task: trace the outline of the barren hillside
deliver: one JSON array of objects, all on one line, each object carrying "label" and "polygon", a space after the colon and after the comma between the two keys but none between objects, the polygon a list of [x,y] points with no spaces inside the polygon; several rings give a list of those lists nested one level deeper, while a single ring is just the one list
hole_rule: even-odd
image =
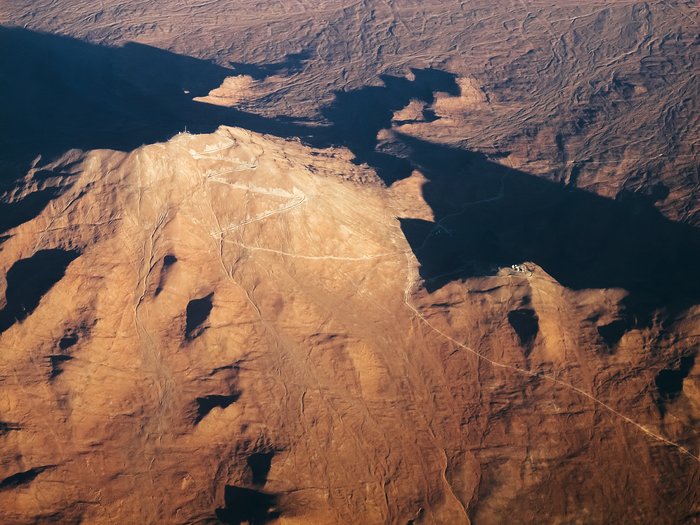
[{"label": "barren hillside", "polygon": [[695,2],[437,2],[389,1],[260,2],[234,1],[84,2],[11,0],[0,5],[0,122],[0,520],[4,523],[170,523],[299,524],[698,523],[700,519],[700,318],[698,166],[698,12]]}]

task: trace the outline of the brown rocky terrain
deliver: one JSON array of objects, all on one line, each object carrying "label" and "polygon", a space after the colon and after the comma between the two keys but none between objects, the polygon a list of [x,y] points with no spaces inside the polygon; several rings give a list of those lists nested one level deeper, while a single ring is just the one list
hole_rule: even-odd
[{"label": "brown rocky terrain", "polygon": [[13,0],[0,5],[1,92],[0,311],[0,522],[4,523],[400,523],[698,523],[700,519],[700,304],[698,206],[697,5],[689,3],[521,2],[223,2],[82,2]]}]

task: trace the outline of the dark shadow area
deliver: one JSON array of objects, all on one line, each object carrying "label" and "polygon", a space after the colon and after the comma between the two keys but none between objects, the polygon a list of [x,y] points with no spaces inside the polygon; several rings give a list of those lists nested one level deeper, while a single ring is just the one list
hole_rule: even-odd
[{"label": "dark shadow area", "polygon": [[[7,50],[0,55],[0,94],[3,100],[0,111],[3,130],[0,139],[0,158],[26,163],[39,153],[50,157],[72,148],[88,149],[101,148],[129,150],[144,144],[166,139],[185,128],[204,131],[199,124],[208,119],[209,131],[215,120],[206,105],[193,102],[192,97],[206,94],[221,83],[231,71],[204,61],[177,55],[139,44],[129,44],[118,48],[92,45],[76,39],[3,26],[0,30],[0,48]],[[198,118],[199,113],[213,118]]]},{"label": "dark shadow area", "polygon": [[53,380],[57,377],[63,373],[63,369],[62,364],[73,359],[71,356],[62,354],[53,354],[47,356],[50,365],[49,380]]},{"label": "dark shadow area", "polygon": [[198,423],[211,412],[211,410],[217,407],[222,408],[226,408],[235,402],[240,398],[240,392],[235,392],[229,395],[209,395],[202,397],[196,398],[197,412],[194,422],[195,426]]},{"label": "dark shadow area", "polygon": [[66,350],[78,343],[79,337],[77,333],[73,332],[68,332],[63,336],[59,342],[59,348],[62,350]]},{"label": "dark shadow area", "polygon": [[385,180],[390,182],[410,173],[407,160],[375,151],[377,131],[390,125],[393,112],[405,106],[412,98],[432,103],[434,91],[459,92],[454,75],[434,69],[413,70],[414,79],[382,75],[383,86],[372,86],[353,91],[337,93],[335,103],[321,111],[328,125],[304,125],[282,116],[272,119],[234,109],[200,103],[192,100],[219,86],[227,76],[247,74],[259,79],[275,74],[290,74],[300,70],[309,55],[305,53],[291,54],[281,63],[256,65],[233,63],[231,68],[134,43],[118,47],[97,46],[75,39],[16,28],[0,27],[0,48],[12,51],[0,54],[0,95],[5,102],[0,108],[3,130],[0,136],[0,167],[4,180],[25,172],[29,162],[39,153],[50,158],[71,148],[87,149],[104,148],[128,151],[142,145],[165,140],[186,129],[196,133],[211,132],[221,124],[241,127],[286,138],[297,137],[315,147],[346,146],[357,156],[357,162],[372,165]]},{"label": "dark shadow area", "polygon": [[20,472],[7,477],[0,481],[0,491],[9,490],[30,483],[43,472],[55,467],[55,465],[48,465],[30,469],[26,471]]},{"label": "dark shadow area", "polygon": [[64,177],[71,176],[71,173],[61,172],[57,172],[53,170],[49,169],[38,169],[33,173],[32,178],[37,181],[44,182],[49,179],[55,177]]},{"label": "dark shadow area", "polygon": [[187,340],[192,340],[203,332],[204,329],[203,324],[208,318],[213,306],[213,293],[212,293],[202,298],[190,300],[186,308],[186,319],[185,336]]},{"label": "dark shadow area", "polygon": [[6,231],[32,219],[40,214],[50,201],[57,197],[69,187],[63,187],[61,188],[49,188],[33,192],[22,199],[11,203],[4,202],[0,202],[0,234]]},{"label": "dark shadow area", "polygon": [[263,486],[266,484],[268,474],[270,470],[272,460],[275,454],[273,451],[268,451],[264,452],[257,452],[250,455],[246,460],[251,472],[251,480],[254,485]]},{"label": "dark shadow area", "polygon": [[[421,265],[420,272],[429,291],[436,290],[453,280],[495,273],[499,267],[506,267],[526,261],[535,262],[562,284],[573,289],[602,288],[623,288],[631,293],[624,301],[626,326],[650,322],[651,311],[663,307],[677,312],[700,300],[700,281],[697,277],[697,263],[700,259],[700,234],[696,228],[668,220],[654,207],[652,197],[622,193],[614,200],[583,191],[568,188],[490,161],[483,155],[399,135],[400,140],[410,148],[410,161],[422,171],[428,180],[423,189],[424,197],[435,213],[436,223],[402,218],[402,228]],[[615,331],[625,328],[617,325]]]},{"label": "dark shadow area", "polygon": [[22,427],[18,424],[5,421],[0,421],[0,435],[3,435],[13,431],[18,431],[22,430]]},{"label": "dark shadow area", "polygon": [[677,398],[683,392],[683,381],[688,375],[694,366],[695,360],[695,356],[686,356],[681,358],[678,364],[678,368],[672,369],[665,369],[659,372],[655,379],[655,383],[662,401],[670,401]]},{"label": "dark shadow area", "polygon": [[81,337],[84,337],[89,331],[89,327],[84,324],[67,329],[58,343],[58,348],[59,352],[45,356],[48,359],[50,368],[49,373],[49,381],[52,381],[62,374],[64,370],[64,364],[73,359],[71,353],[71,349],[77,344]]},{"label": "dark shadow area", "polygon": [[[301,70],[309,53],[292,54],[280,63],[256,65],[232,63],[230,69],[207,61],[179,55],[137,43],[128,43],[121,47],[98,46],[76,39],[17,28],[0,27],[0,48],[9,51],[0,54],[0,95],[4,102],[0,107],[0,192],[12,188],[40,153],[44,159],[51,159],[72,148],[87,150],[101,148],[128,151],[142,145],[167,140],[179,132],[208,133],[223,125],[236,126],[285,138],[295,137],[314,147],[346,146],[355,154],[357,163],[368,163],[388,183],[410,174],[410,163],[405,159],[376,151],[378,130],[390,126],[394,111],[403,108],[413,97],[431,103],[434,91],[459,92],[453,75],[437,70],[413,70],[414,78],[382,76],[385,85],[338,93],[335,102],[321,111],[327,123],[303,123],[286,117],[268,118],[240,110],[201,103],[193,100],[220,86],[227,76],[247,74],[259,80],[277,74],[291,74]],[[42,190],[17,203],[0,204],[0,233],[34,218],[60,190]],[[43,170],[35,175],[40,180],[53,176],[53,172]]]},{"label": "dark shadow area", "polygon": [[157,296],[161,293],[165,285],[165,282],[167,277],[168,271],[177,261],[176,255],[169,254],[164,256],[161,268],[158,285],[155,291],[154,295]]},{"label": "dark shadow area", "polygon": [[539,332],[539,327],[538,318],[534,310],[526,308],[510,311],[507,316],[509,323],[516,333],[522,346],[526,348],[526,355],[529,354],[529,348]]},{"label": "dark shadow area", "polygon": [[329,107],[322,109],[322,114],[331,124],[323,137],[318,137],[313,142],[317,147],[340,146],[346,147],[355,154],[357,164],[365,163],[374,168],[385,183],[390,184],[395,181],[410,176],[412,169],[411,160],[377,150],[377,135],[380,130],[391,127],[394,113],[408,105],[411,100],[415,99],[430,104],[434,101],[434,92],[443,92],[456,96],[460,92],[455,75],[435,69],[412,69],[413,79],[385,75],[381,75],[384,86],[369,86],[346,92],[337,92],[334,103]]},{"label": "dark shadow area", "polygon": [[247,522],[250,525],[264,525],[270,521],[279,517],[280,513],[276,508],[278,499],[276,495],[266,493],[251,489],[235,486],[226,485],[224,495],[225,507],[216,509],[216,516],[223,524],[240,525]]},{"label": "dark shadow area", "polygon": [[627,323],[623,320],[615,320],[608,324],[597,327],[597,331],[607,346],[612,347],[618,343],[628,328]]},{"label": "dark shadow area", "polygon": [[237,361],[236,363],[215,368],[209,372],[208,376],[213,376],[221,373],[225,373],[230,376],[228,377],[235,378],[240,371],[240,367]]},{"label": "dark shadow area", "polygon": [[32,257],[15,262],[7,273],[6,305],[4,309],[0,310],[0,334],[16,322],[24,319],[35,310],[43,296],[50,290],[52,286],[62,278],[68,265],[79,256],[79,252],[59,249],[39,250]]}]

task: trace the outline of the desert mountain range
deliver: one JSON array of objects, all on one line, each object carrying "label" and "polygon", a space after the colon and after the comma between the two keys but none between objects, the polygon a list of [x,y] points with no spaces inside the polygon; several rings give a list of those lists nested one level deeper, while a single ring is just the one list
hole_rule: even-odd
[{"label": "desert mountain range", "polygon": [[390,1],[258,2],[248,1],[76,2],[10,1],[0,5],[0,123],[0,523],[163,523],[304,524],[697,523],[700,518],[700,317],[698,169],[698,7],[691,2],[436,2]]}]

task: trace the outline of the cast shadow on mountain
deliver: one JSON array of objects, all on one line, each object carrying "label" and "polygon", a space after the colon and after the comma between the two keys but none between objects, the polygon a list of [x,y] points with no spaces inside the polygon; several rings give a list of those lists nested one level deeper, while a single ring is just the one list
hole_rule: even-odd
[{"label": "cast shadow on mountain", "polygon": [[341,146],[348,148],[355,156],[355,162],[373,167],[381,179],[388,184],[409,176],[412,171],[411,159],[389,153],[377,151],[378,142],[377,135],[381,130],[391,128],[393,115],[414,100],[432,105],[436,91],[458,96],[459,90],[454,74],[435,69],[411,69],[412,78],[387,75],[380,76],[383,86],[367,86],[347,92],[336,92],[333,104],[321,110],[323,117],[329,121],[330,125],[321,136],[315,137],[312,144],[318,147]]},{"label": "cast shadow on mountain", "polygon": [[[455,75],[435,69],[412,70],[411,77],[381,76],[382,84],[337,93],[333,104],[320,109],[324,122],[300,122],[284,116],[273,118],[192,101],[220,85],[227,76],[245,73],[258,78],[300,70],[308,54],[291,55],[280,63],[257,65],[233,64],[230,68],[134,43],[118,47],[97,46],[74,39],[13,28],[0,28],[0,45],[11,52],[0,54],[4,74],[0,81],[0,94],[5,99],[0,115],[4,125],[0,145],[0,168],[29,161],[39,153],[49,157],[71,148],[129,150],[144,144],[166,140],[179,131],[210,132],[223,124],[286,138],[295,138],[313,147],[345,146],[354,153],[356,163],[367,163],[388,184],[408,176],[416,167],[425,175],[424,198],[434,212],[436,223],[402,218],[402,227],[421,266],[420,271],[430,292],[453,280],[492,273],[499,267],[533,260],[569,289],[621,287],[631,292],[626,302],[629,317],[647,318],[657,307],[683,308],[700,301],[700,281],[695,275],[700,246],[697,229],[665,219],[653,205],[658,195],[621,194],[613,200],[551,182],[488,160],[483,155],[398,134],[392,152],[378,150],[377,132],[391,127],[394,113],[415,99],[430,105],[436,92],[459,94]],[[28,219],[56,195],[39,195],[16,217],[4,221],[10,227]]]},{"label": "cast shadow on mountain", "polygon": [[280,517],[280,512],[277,508],[278,499],[277,495],[243,487],[226,485],[224,494],[225,506],[216,510],[216,516],[220,523],[235,525],[246,523],[250,525],[263,525]]},{"label": "cast shadow on mountain", "polygon": [[428,142],[404,135],[397,138],[408,148],[411,163],[428,178],[423,190],[424,198],[434,212],[435,222],[402,218],[402,228],[421,266],[420,273],[429,292],[436,290],[453,280],[495,273],[498,268],[529,261],[535,262],[563,285],[572,289],[605,288],[622,288],[630,292],[624,303],[629,322],[648,324],[653,311],[664,306],[674,312],[700,302],[700,281],[696,276],[700,252],[700,232],[691,226],[667,220],[654,206],[654,196],[622,192],[615,200],[548,181],[488,160],[484,155]]},{"label": "cast shadow on mountain", "polygon": [[[315,147],[345,146],[354,152],[358,163],[366,162],[381,171],[390,168],[406,175],[407,163],[375,153],[376,133],[389,125],[394,111],[403,107],[413,98],[431,102],[434,91],[458,92],[454,75],[436,70],[415,70],[413,81],[403,77],[383,76],[384,86],[365,87],[354,91],[337,93],[337,102],[321,111],[327,122],[310,125],[284,117],[268,118],[244,111],[197,102],[193,98],[206,95],[228,76],[248,74],[260,80],[270,75],[299,71],[309,56],[306,52],[289,55],[283,62],[259,65],[232,63],[230,68],[137,43],[128,43],[120,47],[101,46],[62,36],[35,32],[19,28],[0,27],[0,47],[9,51],[0,55],[0,95],[5,102],[0,109],[3,131],[0,137],[0,169],[5,180],[27,168],[28,162],[39,154],[49,158],[72,148],[87,150],[101,148],[129,151],[141,145],[167,140],[178,132],[209,133],[223,124],[286,138],[296,137]],[[399,168],[382,163],[397,163]]]},{"label": "cast shadow on mountain", "polygon": [[79,256],[79,252],[59,249],[38,250],[29,258],[18,260],[10,267],[5,276],[7,283],[5,294],[5,306],[0,311],[0,334],[6,330],[15,323],[28,317],[38,306],[42,298],[56,283],[62,279],[69,264]]},{"label": "cast shadow on mountain", "polygon": [[[356,162],[370,164],[387,183],[410,174],[410,164],[407,160],[376,151],[378,131],[390,126],[393,113],[415,98],[430,102],[434,91],[458,92],[454,75],[436,70],[414,70],[414,78],[382,76],[383,86],[369,86],[354,91],[338,93],[334,104],[321,110],[325,122],[310,123],[282,116],[270,118],[239,110],[193,101],[220,85],[227,76],[247,74],[261,81],[271,75],[290,74],[299,71],[310,56],[307,52],[292,54],[282,61],[271,64],[253,64],[231,63],[231,68],[136,43],[128,43],[120,47],[94,45],[77,39],[18,28],[0,27],[0,47],[8,51],[0,54],[0,95],[4,102],[0,108],[0,120],[3,124],[0,140],[0,193],[13,189],[39,154],[46,161],[74,148],[87,150],[103,148],[128,151],[143,145],[167,140],[179,132],[210,133],[220,125],[236,126],[285,138],[296,138],[313,147],[345,146],[355,154]],[[18,201],[6,202],[7,198],[0,198],[0,234],[33,218],[62,191],[51,188],[37,190]],[[54,173],[37,172],[34,178],[40,186]]]},{"label": "cast shadow on mountain", "polygon": [[[4,127],[0,142],[0,154],[4,162],[26,162],[39,154],[50,157],[72,148],[86,149],[107,148],[127,151],[146,143],[165,140],[194,121],[203,122],[207,118],[198,118],[197,104],[191,100],[193,96],[204,95],[220,84],[229,72],[223,68],[204,61],[178,55],[140,44],[130,43],[120,47],[98,46],[67,37],[30,31],[24,29],[1,27],[0,32],[0,47],[7,51],[0,54],[3,75],[0,81],[0,94],[4,101],[0,113]],[[209,114],[212,123],[216,115]]]}]

